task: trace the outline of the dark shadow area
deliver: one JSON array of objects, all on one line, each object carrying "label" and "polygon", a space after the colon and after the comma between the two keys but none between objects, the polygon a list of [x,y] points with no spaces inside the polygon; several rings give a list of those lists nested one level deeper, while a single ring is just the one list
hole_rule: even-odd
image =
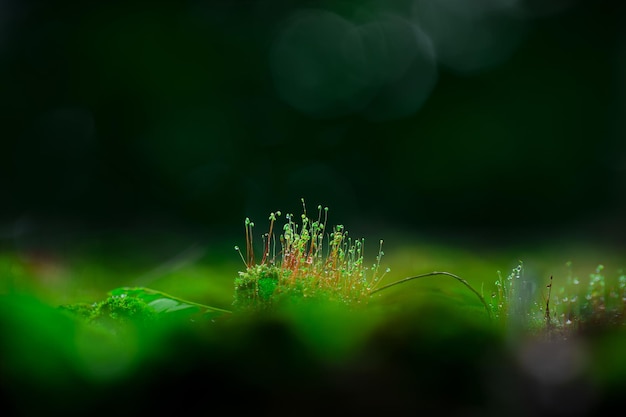
[{"label": "dark shadow area", "polygon": [[301,196],[314,208],[319,204],[332,207],[336,219],[353,219],[435,235],[466,235],[488,239],[563,234],[623,244],[625,168],[624,132],[626,36],[623,32],[624,6],[614,1],[561,1],[550,7],[531,1],[485,1],[470,7],[454,1],[287,2],[283,1],[47,2],[5,0],[0,21],[0,75],[4,81],[0,103],[0,134],[5,162],[0,169],[2,237],[18,239],[26,227],[44,231],[51,225],[75,233],[142,228],[231,231],[247,216],[261,217],[274,210],[299,212]]}]

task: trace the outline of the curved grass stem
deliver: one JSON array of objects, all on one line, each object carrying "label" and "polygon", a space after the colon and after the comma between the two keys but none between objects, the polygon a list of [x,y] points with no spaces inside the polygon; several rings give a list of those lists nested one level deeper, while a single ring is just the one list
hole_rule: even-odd
[{"label": "curved grass stem", "polygon": [[442,275],[451,277],[455,279],[464,285],[477,296],[483,305],[487,314],[489,319],[491,320],[491,313],[490,309],[483,296],[475,289],[464,279],[452,273],[446,272],[433,271],[433,272],[426,273],[418,275],[405,278],[383,286],[370,291],[370,295],[400,284],[417,279],[431,276],[435,276]]}]

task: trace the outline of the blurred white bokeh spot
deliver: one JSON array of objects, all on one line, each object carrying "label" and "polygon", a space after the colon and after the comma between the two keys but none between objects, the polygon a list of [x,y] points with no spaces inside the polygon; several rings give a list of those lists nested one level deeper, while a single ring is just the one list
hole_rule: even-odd
[{"label": "blurred white bokeh spot", "polygon": [[478,0],[469,2],[465,0],[414,0],[412,18],[429,36],[434,44],[439,64],[446,69],[457,74],[470,75],[494,68],[509,59],[523,40],[526,33],[526,21],[519,15],[519,0]]},{"label": "blurred white bokeh spot", "polygon": [[372,69],[371,83],[376,86],[376,94],[364,110],[363,115],[372,120],[385,120],[401,118],[416,113],[427,100],[436,84],[438,75],[434,50],[429,38],[414,24],[405,19],[391,15],[374,22],[368,23],[358,28],[366,52],[370,55],[366,65]]},{"label": "blurred white bokeh spot", "polygon": [[436,82],[437,76],[436,66],[431,45],[428,39],[413,23],[395,16],[379,16],[373,21],[357,25],[332,12],[321,10],[302,10],[289,18],[280,29],[270,54],[270,67],[278,94],[286,102],[303,113],[313,117],[338,117],[362,112],[366,117],[376,119],[387,119],[405,116],[417,111],[429,95]]},{"label": "blurred white bokeh spot", "polygon": [[334,13],[320,10],[299,11],[286,22],[274,44],[270,59],[270,64],[276,87],[281,98],[297,109],[312,116],[339,116],[351,113],[363,105],[363,101],[368,99],[371,94],[368,90],[369,81],[368,70],[360,61],[360,45],[358,36],[349,36],[357,30],[352,24]]}]

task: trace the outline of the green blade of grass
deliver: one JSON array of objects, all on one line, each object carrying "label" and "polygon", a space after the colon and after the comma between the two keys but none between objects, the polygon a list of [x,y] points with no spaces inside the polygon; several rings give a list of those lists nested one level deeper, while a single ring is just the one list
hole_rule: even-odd
[{"label": "green blade of grass", "polygon": [[476,290],[464,279],[452,273],[446,272],[433,271],[433,272],[426,273],[405,278],[383,286],[376,289],[370,291],[370,295],[392,287],[398,285],[417,279],[433,276],[448,276],[454,278],[465,286],[477,296],[485,308],[489,319],[491,320],[491,312],[488,305],[485,300],[483,296]]}]

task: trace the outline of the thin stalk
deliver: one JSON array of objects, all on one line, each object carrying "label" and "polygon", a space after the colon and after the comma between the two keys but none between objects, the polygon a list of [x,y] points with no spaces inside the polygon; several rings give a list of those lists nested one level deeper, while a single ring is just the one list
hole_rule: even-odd
[{"label": "thin stalk", "polygon": [[545,316],[546,326],[549,331],[552,327],[551,324],[550,309],[549,305],[550,301],[552,286],[553,277],[551,274],[550,279],[550,284],[547,285],[548,291],[548,295],[546,299],[546,305]]},{"label": "thin stalk", "polygon": [[[264,264],[266,260],[269,255],[270,249],[270,240],[273,233],[273,229],[274,223],[276,219],[276,214],[272,212],[269,218],[270,222],[269,231],[267,235],[267,241],[265,246],[261,264]],[[277,215],[280,215],[280,212],[277,212]]]},{"label": "thin stalk", "polygon": [[251,223],[249,219],[250,218],[246,218],[244,223],[245,225],[246,248],[246,264],[249,269],[253,264],[253,252],[251,230]]},{"label": "thin stalk", "polygon": [[442,272],[435,271],[418,275],[405,278],[383,286],[376,289],[370,291],[370,295],[383,290],[412,280],[432,276],[442,275],[451,277],[455,279],[464,285],[477,296],[483,305],[487,313],[489,319],[491,320],[491,312],[488,305],[485,300],[483,296],[477,291],[464,279],[454,274],[447,272]]}]

